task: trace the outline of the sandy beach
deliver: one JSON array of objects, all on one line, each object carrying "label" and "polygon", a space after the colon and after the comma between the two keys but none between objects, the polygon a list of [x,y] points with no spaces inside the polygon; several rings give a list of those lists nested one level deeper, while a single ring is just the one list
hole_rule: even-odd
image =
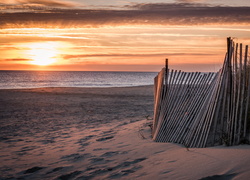
[{"label": "sandy beach", "polygon": [[47,88],[0,90],[0,179],[74,179],[82,180],[89,179],[171,179],[201,179],[205,180],[212,179],[234,179],[247,180],[250,176],[250,145],[244,145],[228,147],[221,146],[209,148],[187,148],[178,144],[153,142],[151,138],[151,131],[148,125],[152,121],[154,100],[153,86],[140,86],[142,87],[106,88]]}]

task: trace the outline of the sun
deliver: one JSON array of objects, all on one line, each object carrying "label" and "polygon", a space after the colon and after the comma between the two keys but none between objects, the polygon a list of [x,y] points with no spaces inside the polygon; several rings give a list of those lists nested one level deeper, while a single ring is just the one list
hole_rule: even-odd
[{"label": "sun", "polygon": [[29,48],[31,49],[28,52],[29,57],[33,60],[29,62],[31,63],[31,64],[43,66],[50,65],[56,62],[57,60],[56,56],[58,55],[58,52],[56,48],[56,45],[57,44],[48,42],[48,43],[43,42],[41,43],[30,44]]}]

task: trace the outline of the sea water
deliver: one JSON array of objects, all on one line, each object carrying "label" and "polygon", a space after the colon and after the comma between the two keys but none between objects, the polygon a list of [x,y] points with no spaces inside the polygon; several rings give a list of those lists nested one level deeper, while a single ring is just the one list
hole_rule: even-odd
[{"label": "sea water", "polygon": [[154,77],[158,74],[155,72],[100,72],[78,71],[0,71],[0,89],[12,89],[29,88],[52,87],[127,87],[132,86],[153,85],[154,81]]}]

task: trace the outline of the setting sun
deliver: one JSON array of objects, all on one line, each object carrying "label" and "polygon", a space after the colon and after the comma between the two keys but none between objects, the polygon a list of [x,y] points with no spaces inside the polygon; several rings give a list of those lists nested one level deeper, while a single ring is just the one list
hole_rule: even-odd
[{"label": "setting sun", "polygon": [[32,60],[33,61],[30,61],[31,64],[43,66],[49,65],[54,63],[57,61],[56,57],[58,54],[55,43],[35,43],[37,44],[32,44],[30,45],[30,49],[28,52],[28,54]]}]

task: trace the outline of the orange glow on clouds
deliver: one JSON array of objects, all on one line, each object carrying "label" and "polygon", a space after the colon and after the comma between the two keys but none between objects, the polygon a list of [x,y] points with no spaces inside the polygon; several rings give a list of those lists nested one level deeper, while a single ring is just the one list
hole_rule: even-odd
[{"label": "orange glow on clouds", "polygon": [[232,27],[198,26],[158,26],[154,25],[142,26],[136,26],[126,25],[113,27],[108,26],[96,28],[66,28],[62,29],[30,28],[22,28],[4,29],[0,30],[0,51],[1,55],[0,60],[0,70],[50,70],[107,71],[159,71],[164,65],[164,59],[169,57],[170,63],[170,68],[181,69],[187,71],[216,71],[221,67],[226,50],[226,36],[238,37],[240,42],[246,44],[250,44],[249,31],[249,26]]}]

